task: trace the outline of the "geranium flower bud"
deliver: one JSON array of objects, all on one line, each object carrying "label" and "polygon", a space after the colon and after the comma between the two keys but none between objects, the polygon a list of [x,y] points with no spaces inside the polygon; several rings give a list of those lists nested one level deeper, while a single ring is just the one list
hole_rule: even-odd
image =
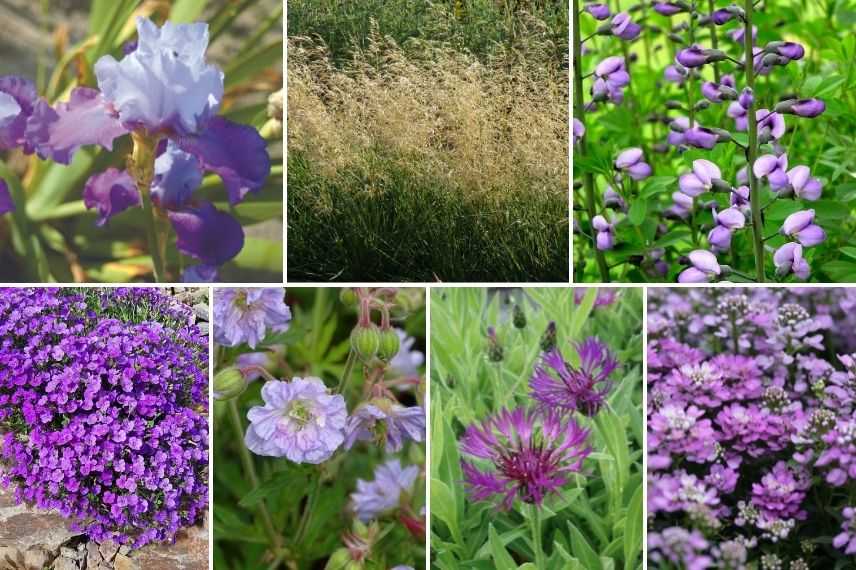
[{"label": "geranium flower bud", "polygon": [[395,330],[389,328],[380,331],[379,336],[379,343],[377,353],[378,358],[388,363],[399,352],[400,346],[400,339]]},{"label": "geranium flower bud", "polygon": [[242,372],[233,366],[221,370],[214,375],[214,400],[230,400],[239,396],[247,389],[247,381]]},{"label": "geranium flower bud", "polygon": [[358,304],[359,300],[359,296],[357,294],[355,289],[351,287],[345,287],[340,290],[339,297],[340,302],[346,306],[350,307],[354,307]]},{"label": "geranium flower bud", "polygon": [[374,358],[378,351],[380,342],[380,336],[377,326],[372,322],[367,325],[357,325],[352,331],[350,337],[352,350],[365,362],[369,361]]}]

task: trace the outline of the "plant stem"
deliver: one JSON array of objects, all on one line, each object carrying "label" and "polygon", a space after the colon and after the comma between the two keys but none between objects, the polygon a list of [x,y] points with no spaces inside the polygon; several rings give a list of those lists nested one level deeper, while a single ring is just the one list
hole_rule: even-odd
[{"label": "plant stem", "polygon": [[757,123],[755,114],[754,93],[754,61],[752,31],[752,22],[753,0],[745,0],[745,14],[744,45],[745,63],[744,68],[747,87],[753,90],[752,102],[747,110],[748,136],[748,147],[746,151],[747,170],[750,186],[750,200],[757,283],[765,283],[763,233],[763,226],[760,201],[761,201],[760,190],[757,179],[754,174],[753,168],[757,152]]},{"label": "plant stem", "polygon": [[150,136],[145,133],[132,132],[133,148],[129,162],[129,171],[136,184],[141,200],[144,212],[149,249],[152,260],[154,277],[156,282],[165,282],[165,269],[162,245],[157,227],[157,222],[150,194],[154,171],[155,154],[159,139],[158,135]]},{"label": "plant stem", "polygon": [[537,506],[531,503],[530,508],[530,520],[533,543],[533,547],[535,559],[534,561],[535,565],[538,570],[546,570],[545,559],[542,543],[541,528],[540,512]]},{"label": "plant stem", "polygon": [[312,514],[316,509],[317,499],[320,494],[321,482],[321,472],[317,471],[312,487],[310,489],[305,507],[303,512],[301,518],[295,538],[295,544],[301,544],[311,521]]},{"label": "plant stem", "polygon": [[[695,95],[693,83],[693,70],[689,68],[686,84],[687,88],[688,105],[689,123],[691,129],[695,126]],[[688,33],[689,43],[691,46],[695,44],[695,39],[694,20],[696,5],[694,0],[690,6],[690,10],[688,14]]]},{"label": "plant stem", "polygon": [[342,377],[336,391],[340,394],[344,394],[352,374],[357,358],[356,354],[354,350],[350,350],[346,362]]},{"label": "plant stem", "polygon": [[[712,17],[713,14],[716,9],[715,7],[714,0],[708,0],[708,5],[710,12],[710,19],[709,24],[711,44],[712,49],[717,50],[718,48],[718,40],[716,28],[716,25]],[[718,65],[718,62],[714,62],[713,65],[715,81],[718,85],[720,82],[720,73]]]},{"label": "plant stem", "polygon": [[[574,98],[574,117],[585,126],[582,72],[580,68],[582,60],[579,19],[579,0],[573,0],[573,62],[574,84],[573,94]],[[591,172],[583,172],[585,195],[585,205],[590,225],[595,215],[595,198],[594,179]],[[597,248],[595,232],[591,232],[592,246],[594,250],[596,262],[603,282],[610,282],[609,272],[603,252]],[[586,156],[586,138],[584,134],[577,145],[577,152],[584,160]]]},{"label": "plant stem", "polygon": [[[251,453],[244,443],[244,428],[241,421],[236,399],[230,399],[228,403],[229,412],[237,441],[242,463],[253,490],[257,489],[260,484]],[[275,528],[269,511],[268,510],[264,498],[258,504],[258,510],[260,515],[266,532],[274,550],[278,552],[282,550],[282,543],[280,537]]]}]

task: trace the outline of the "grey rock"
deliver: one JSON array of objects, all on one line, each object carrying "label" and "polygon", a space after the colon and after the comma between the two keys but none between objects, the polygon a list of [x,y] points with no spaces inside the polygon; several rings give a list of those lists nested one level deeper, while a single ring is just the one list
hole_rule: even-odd
[{"label": "grey rock", "polygon": [[115,570],[140,570],[140,568],[136,561],[122,554],[116,555],[113,565]]},{"label": "grey rock", "polygon": [[48,551],[43,548],[38,547],[34,547],[24,552],[24,563],[27,568],[45,568],[51,561],[53,557]]},{"label": "grey rock", "polygon": [[84,546],[80,545],[77,549],[73,549],[68,547],[62,547],[60,550],[60,556],[66,558],[73,560],[79,560],[83,558],[82,551]]},{"label": "grey rock", "polygon": [[65,556],[61,556],[55,560],[51,570],[82,570],[77,560],[69,558]]},{"label": "grey rock", "polygon": [[193,307],[196,317],[200,320],[204,321],[208,321],[209,307],[207,303],[200,303]]},{"label": "grey rock", "polygon": [[86,568],[93,570],[97,569],[100,564],[102,559],[96,542],[92,541],[87,543],[86,548],[87,553],[86,560]]},{"label": "grey rock", "polygon": [[99,551],[103,560],[107,562],[111,561],[118,551],[120,545],[110,540],[108,540],[101,543],[99,547]]}]

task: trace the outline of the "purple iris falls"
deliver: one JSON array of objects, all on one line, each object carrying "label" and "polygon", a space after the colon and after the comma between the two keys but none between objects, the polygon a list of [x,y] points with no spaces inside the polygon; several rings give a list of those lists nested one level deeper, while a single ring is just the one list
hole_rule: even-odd
[{"label": "purple iris falls", "polygon": [[[503,507],[510,510],[516,497],[523,502],[540,506],[546,497],[568,483],[570,476],[581,470],[585,458],[592,452],[587,444],[588,430],[581,428],[571,417],[554,413],[543,414],[521,408],[503,410],[477,424],[468,427],[460,442],[461,452],[471,457],[471,461],[462,460],[464,480],[472,499],[478,501],[488,500],[495,496],[500,499]],[[486,467],[480,467],[476,464],[486,463]]]},{"label": "purple iris falls", "polygon": [[559,350],[555,348],[544,354],[529,383],[532,398],[539,402],[540,409],[562,413],[577,411],[593,417],[605,403],[607,396],[613,385],[610,376],[618,366],[618,362],[612,355],[606,346],[596,338],[591,337],[575,346],[581,364],[577,367],[567,363]]},{"label": "purple iris falls", "polygon": [[[118,61],[108,54],[97,61],[94,67],[99,90],[81,86],[73,90],[69,100],[52,108],[47,102],[26,96],[14,98],[21,110],[7,139],[15,141],[21,138],[43,158],[68,165],[79,147],[97,144],[111,151],[115,139],[131,132],[150,141],[160,141],[155,152],[155,177],[150,188],[155,205],[167,213],[178,236],[177,249],[201,262],[193,274],[211,273],[240,252],[244,241],[243,228],[230,214],[217,211],[210,203],[193,200],[193,193],[199,186],[205,171],[219,174],[227,191],[230,204],[239,204],[247,194],[261,189],[271,170],[265,141],[254,128],[216,116],[223,97],[223,72],[204,60],[209,38],[207,24],[166,24],[160,28],[146,18],[137,18],[138,43],[135,49]],[[138,181],[118,171],[109,171],[109,175],[95,174],[86,185],[85,204],[99,211],[98,225],[104,225],[111,216],[140,203]],[[0,145],[6,142],[3,114],[14,110],[3,87],[15,78],[1,78],[0,89]],[[22,136],[20,123],[23,114],[26,131]]]}]

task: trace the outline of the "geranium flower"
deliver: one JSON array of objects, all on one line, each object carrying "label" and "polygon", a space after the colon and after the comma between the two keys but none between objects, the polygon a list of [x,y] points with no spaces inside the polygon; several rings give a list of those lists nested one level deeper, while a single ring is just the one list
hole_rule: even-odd
[{"label": "geranium flower", "polygon": [[392,459],[378,466],[375,471],[375,477],[372,482],[357,478],[357,490],[350,496],[353,509],[359,520],[366,523],[400,506],[405,496],[413,493],[415,483],[419,473],[419,466],[411,466],[402,469],[399,459]]},{"label": "geranium flower", "polygon": [[214,293],[214,337],[216,342],[224,346],[234,346],[245,344],[254,349],[265,337],[269,330],[280,332],[286,330],[291,317],[290,309],[284,302],[284,290],[280,288],[219,288]]}]

